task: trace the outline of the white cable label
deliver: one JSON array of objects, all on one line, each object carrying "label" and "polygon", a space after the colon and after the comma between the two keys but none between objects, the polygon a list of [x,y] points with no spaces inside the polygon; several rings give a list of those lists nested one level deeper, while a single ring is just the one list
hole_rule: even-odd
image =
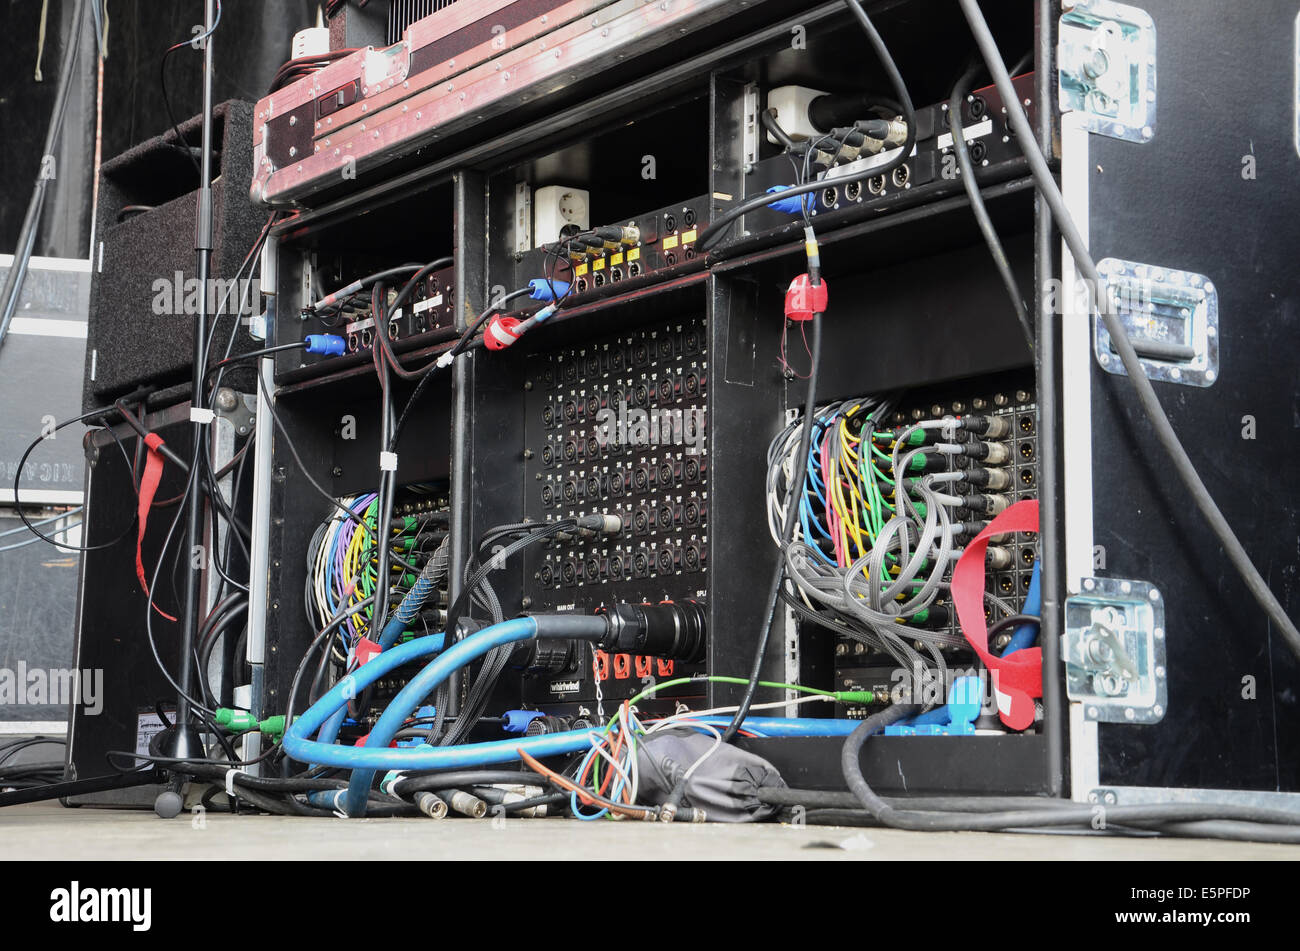
[{"label": "white cable label", "polygon": [[381,471],[388,472],[395,472],[397,468],[398,460],[397,454],[393,452],[383,451],[379,457],[379,466]]},{"label": "white cable label", "polygon": [[450,365],[454,361],[455,357],[454,352],[449,350],[440,356],[436,361],[436,365],[440,368],[444,368]]},{"label": "white cable label", "polygon": [[190,420],[191,422],[203,425],[211,424],[215,418],[215,413],[210,409],[206,409],[195,407],[190,407]]}]

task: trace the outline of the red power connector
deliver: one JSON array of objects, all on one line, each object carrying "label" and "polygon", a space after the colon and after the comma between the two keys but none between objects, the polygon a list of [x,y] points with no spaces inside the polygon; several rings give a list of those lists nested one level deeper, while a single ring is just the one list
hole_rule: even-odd
[{"label": "red power connector", "polygon": [[798,276],[791,282],[785,297],[785,314],[788,319],[796,321],[810,321],[816,314],[825,312],[828,298],[827,283],[823,280],[813,286],[807,273]]},{"label": "red power connector", "polygon": [[522,321],[515,318],[500,316],[491,319],[483,337],[485,345],[489,350],[497,351],[505,349],[513,344],[522,335],[518,329]]}]

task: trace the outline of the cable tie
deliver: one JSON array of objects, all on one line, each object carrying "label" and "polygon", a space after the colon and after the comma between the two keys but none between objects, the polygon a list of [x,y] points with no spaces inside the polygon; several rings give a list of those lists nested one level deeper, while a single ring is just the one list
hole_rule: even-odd
[{"label": "cable tie", "polygon": [[398,457],[395,452],[387,451],[381,451],[379,458],[379,467],[382,472],[396,472],[398,463]]},{"label": "cable tie", "polygon": [[228,797],[235,798],[237,794],[235,793],[233,783],[236,774],[247,774],[246,770],[238,768],[232,768],[226,771],[225,778],[225,790]]},{"label": "cable tie", "polygon": [[211,424],[215,418],[215,413],[210,409],[195,407],[191,406],[190,411],[190,422],[203,425]]}]

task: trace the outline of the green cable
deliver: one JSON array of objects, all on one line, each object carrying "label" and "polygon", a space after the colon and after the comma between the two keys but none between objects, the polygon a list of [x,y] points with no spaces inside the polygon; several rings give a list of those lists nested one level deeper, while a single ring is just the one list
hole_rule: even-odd
[{"label": "green cable", "polygon": [[[678,678],[651,685],[628,701],[629,708],[639,701],[667,687],[688,683],[708,682],[746,685],[750,682],[746,679],[733,677],[712,675],[706,676]],[[863,694],[871,695],[871,691],[830,691],[784,682],[759,681],[758,685],[763,687],[794,690],[803,693],[829,697],[844,702],[854,702],[843,699],[849,695],[857,696]]]}]

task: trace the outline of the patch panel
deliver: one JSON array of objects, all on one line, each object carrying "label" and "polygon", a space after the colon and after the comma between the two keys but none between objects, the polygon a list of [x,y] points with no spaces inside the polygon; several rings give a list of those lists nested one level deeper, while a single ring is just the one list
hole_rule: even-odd
[{"label": "patch panel", "polygon": [[[1030,382],[1007,378],[998,386],[946,390],[927,398],[910,399],[892,413],[889,422],[895,426],[904,426],[920,420],[976,413],[1008,421],[1007,434],[996,441],[1006,447],[1006,463],[988,466],[1006,472],[1006,486],[994,494],[1004,496],[1007,505],[1037,497],[1038,445],[1038,419],[1034,391]],[[1016,609],[1028,592],[1039,549],[1036,533],[1016,533],[992,538],[986,563],[986,590]],[[898,675],[893,659],[849,637],[838,637],[835,647],[835,676],[837,689],[869,689],[886,699],[890,692],[876,689]],[[961,637],[961,629],[951,605],[941,597],[936,603],[944,612],[943,626],[951,634]],[[966,647],[944,648],[951,665],[973,659],[973,653]],[[853,709],[839,705],[840,715],[853,717],[863,715],[863,708]],[[962,521],[986,522],[988,518],[960,517]],[[994,609],[985,603],[986,620],[992,618]],[[968,533],[957,540],[959,544],[969,541],[975,535]],[[995,651],[1006,644],[994,643]],[[956,464],[950,460],[947,465],[951,470]]]},{"label": "patch panel", "polygon": [[[809,217],[831,216],[826,225],[856,219],[866,208],[886,205],[902,194],[917,190],[917,200],[946,184],[952,191],[960,191],[957,167],[952,147],[947,101],[918,109],[916,143],[912,156],[888,173],[862,176],[894,159],[894,150],[888,150],[831,167],[821,174],[822,186],[808,201]],[[1002,176],[997,167],[1022,160],[996,89],[991,87],[974,92],[967,100],[963,114],[963,126],[973,163],[982,169],[982,178]],[[773,186],[790,184],[790,160],[784,155],[757,162],[745,186],[748,195]],[[776,210],[759,210],[752,215],[751,232],[760,233],[790,222],[793,216]],[[1033,73],[1017,76],[1014,82],[1033,119]]]},{"label": "patch panel", "polygon": [[701,197],[661,208],[610,226],[631,229],[632,240],[566,248],[559,256],[552,250],[540,249],[516,256],[514,273],[520,285],[530,278],[545,275],[571,283],[570,301],[598,297],[656,282],[704,266],[703,255],[696,250],[697,237],[707,225],[708,196]]},{"label": "patch panel", "polygon": [[[454,334],[456,293],[454,268],[448,267],[429,274],[417,284],[407,305],[384,319],[382,327],[376,326],[369,294],[361,293],[349,299],[335,312],[325,315],[302,311],[278,314],[278,336],[284,342],[304,338],[309,334],[334,334],[344,338],[347,352],[343,357],[321,356],[295,351],[277,355],[277,372],[282,376],[303,375],[324,363],[337,367],[361,358],[370,359],[378,334],[383,333],[399,353],[447,339]],[[340,287],[358,273],[375,272],[391,264],[349,260],[346,267],[338,260],[313,275],[310,268],[305,272],[317,289],[303,299],[318,299],[319,287]],[[387,298],[390,305],[394,302],[402,285],[400,280],[387,288]]]},{"label": "patch panel", "polygon": [[[526,411],[526,517],[537,521],[602,512],[620,517],[623,531],[530,552],[525,559],[525,593],[537,610],[592,610],[612,602],[655,602],[707,597],[709,476],[706,440],[709,368],[703,319],[688,319],[613,336],[574,348],[533,355],[528,365]],[[627,698],[642,688],[644,677],[688,674],[697,667],[616,654],[606,658],[585,648],[561,671],[524,679],[524,700],[534,703],[595,701],[597,683],[604,698]]]}]

